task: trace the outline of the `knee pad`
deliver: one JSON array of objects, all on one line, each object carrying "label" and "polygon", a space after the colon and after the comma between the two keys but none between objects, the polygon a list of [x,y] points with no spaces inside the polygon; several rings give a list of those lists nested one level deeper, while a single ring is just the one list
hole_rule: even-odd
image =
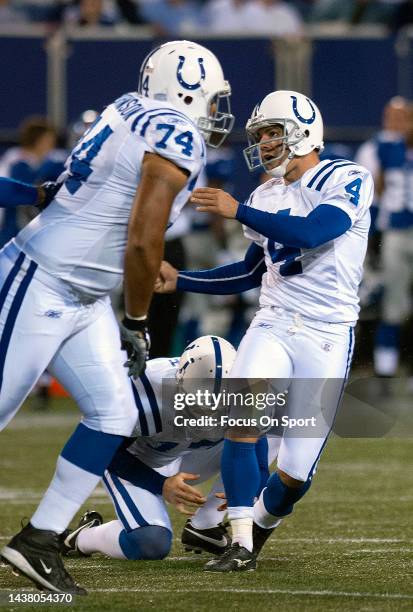
[{"label": "knee pad", "polygon": [[163,559],[169,554],[172,541],[172,534],[170,530],[164,527],[153,525],[140,527],[128,532],[124,530],[120,533],[119,540],[119,544],[126,558],[130,560],[159,560]]}]

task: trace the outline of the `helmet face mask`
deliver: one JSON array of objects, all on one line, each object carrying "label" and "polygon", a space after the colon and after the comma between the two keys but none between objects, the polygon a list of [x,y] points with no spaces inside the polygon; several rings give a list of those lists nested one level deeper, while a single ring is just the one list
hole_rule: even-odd
[{"label": "helmet face mask", "polygon": [[197,126],[202,133],[207,144],[214,148],[218,148],[224,141],[233,128],[234,122],[234,117],[231,113],[230,98],[230,93],[222,92],[218,92],[208,103],[208,117],[198,117]]},{"label": "helmet face mask", "polygon": [[149,53],[142,64],[140,71],[138,89],[139,94],[161,101],[166,101],[174,106],[188,117],[200,130],[207,144],[214,147],[219,146],[228,135],[233,127],[234,119],[230,107],[230,101],[231,89],[229,83],[225,80],[220,63],[213,53],[201,45],[188,41],[174,41],[164,44]]},{"label": "helmet face mask", "polygon": [[[266,172],[273,167],[274,162],[278,161],[283,159],[290,146],[298,144],[306,135],[301,132],[297,123],[289,119],[281,118],[271,118],[267,120],[255,122],[253,126],[247,127],[247,134],[249,145],[243,151],[244,157],[250,172],[262,167]],[[267,131],[276,126],[282,128],[282,135],[271,137],[261,141],[262,131]],[[278,145],[281,144],[280,151],[277,147],[273,155],[269,156],[268,147],[272,145]]]},{"label": "helmet face mask", "polygon": [[[256,106],[246,125],[246,129],[249,145],[244,150],[244,156],[248,167],[250,171],[260,168],[268,172],[273,169],[274,163],[285,158],[286,151],[290,152],[287,159],[306,155],[314,150],[322,151],[324,146],[323,141],[323,124],[320,112],[315,104],[308,98],[299,92],[279,90],[267,95],[260,104]],[[274,137],[261,141],[262,130],[268,131],[275,126],[282,127],[282,135]],[[271,143],[275,144],[282,141],[282,149],[275,149],[273,158],[268,155],[268,148]]]}]

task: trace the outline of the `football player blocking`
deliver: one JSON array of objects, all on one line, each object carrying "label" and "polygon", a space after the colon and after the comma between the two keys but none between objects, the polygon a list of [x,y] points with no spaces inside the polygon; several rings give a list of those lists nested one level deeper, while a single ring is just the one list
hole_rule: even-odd
[{"label": "football player blocking", "polygon": [[[141,559],[161,560],[169,554],[172,540],[172,528],[164,499],[173,504],[183,513],[192,515],[195,509],[197,513],[187,522],[181,539],[187,548],[221,554],[226,550],[228,542],[226,531],[220,524],[224,515],[219,508],[223,501],[214,495],[224,490],[219,476],[224,433],[224,427],[202,428],[170,428],[176,415],[173,404],[162,394],[166,379],[174,390],[183,390],[190,379],[202,380],[212,378],[218,383],[228,376],[235,357],[235,350],[225,339],[212,336],[205,336],[192,341],[180,358],[160,358],[149,361],[145,373],[133,381],[139,417],[133,436],[137,439],[128,446],[118,450],[102,478],[118,519],[100,525],[102,518],[95,512],[88,512],[81,520],[78,527],[66,535],[63,548],[69,554],[75,551],[81,554],[103,553],[113,558],[134,560]],[[277,440],[271,439],[268,444],[264,436],[255,448],[260,465],[261,477],[256,494],[260,492],[269,477],[268,465],[275,459]],[[207,500],[183,479],[198,484],[218,475]]]},{"label": "football player blocking", "polygon": [[[83,419],[61,452],[52,482],[30,522],[1,552],[2,558],[46,590],[84,594],[64,568],[59,553],[59,536],[98,483],[116,451],[135,426],[137,413],[128,373],[135,376],[143,370],[149,347],[146,316],[162,256],[165,229],[178,217],[205,163],[205,142],[217,147],[231,130],[233,118],[229,111],[230,88],[217,58],[204,47],[187,41],[178,41],[165,44],[151,52],[142,64],[137,92],[127,93],[108,106],[75,147],[68,159],[65,179],[53,202],[0,251],[0,427],[4,428],[18,410],[39,377],[46,368],[62,383],[79,405]],[[109,293],[124,279],[125,314],[120,327],[124,351],[120,349],[119,327],[110,304]]]},{"label": "football player blocking", "polygon": [[[301,385],[294,385],[294,379],[341,379],[336,410],[349,372],[354,346],[354,330],[359,310],[357,293],[367,246],[373,188],[372,178],[367,169],[348,160],[320,161],[319,154],[323,147],[323,124],[321,114],[314,102],[300,93],[289,91],[278,91],[268,94],[255,109],[246,126],[249,144],[244,153],[249,170],[260,168],[271,176],[270,180],[256,189],[245,204],[240,204],[224,191],[210,188],[195,189],[191,200],[200,211],[211,212],[240,221],[251,244],[243,261],[210,270],[178,272],[164,261],[156,288],[161,293],[177,289],[205,293],[230,294],[261,286],[259,308],[239,347],[230,377],[247,378],[292,379],[289,390],[289,413],[298,417],[307,399]],[[262,544],[282,517],[288,516],[310,487],[315,470],[328,436],[302,438],[283,436],[277,459],[277,470],[270,478],[254,509],[254,498],[259,477],[254,438],[243,439],[230,431],[225,442],[222,457],[222,473],[232,531],[233,546],[220,558],[207,564],[208,571],[242,571],[255,569],[258,539]]]}]

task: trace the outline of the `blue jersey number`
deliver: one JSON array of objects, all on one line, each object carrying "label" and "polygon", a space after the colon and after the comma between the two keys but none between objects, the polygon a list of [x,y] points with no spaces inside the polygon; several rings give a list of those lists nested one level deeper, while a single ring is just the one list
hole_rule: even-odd
[{"label": "blue jersey number", "polygon": [[76,149],[72,155],[71,162],[69,168],[70,174],[68,178],[65,182],[65,186],[72,195],[76,192],[89,177],[93,171],[90,165],[94,158],[96,157],[105,142],[114,131],[107,125],[92,138],[84,142]]},{"label": "blue jersey number", "polygon": [[362,183],[362,179],[358,178],[357,178],[350,183],[346,185],[345,190],[347,193],[351,195],[350,202],[356,206],[359,204],[360,195],[360,191]]},{"label": "blue jersey number", "polygon": [[[273,263],[283,262],[279,269],[281,276],[285,277],[303,273],[302,263],[296,259],[301,256],[301,252],[300,248],[284,246],[276,248],[273,240],[269,239],[268,242],[268,252]],[[277,214],[288,215],[290,214],[290,209],[284,209],[277,212]]]},{"label": "blue jersey number", "polygon": [[[191,131],[186,131],[179,135],[174,138],[175,143],[182,147],[182,154],[187,156],[191,156],[193,149],[193,135]],[[167,143],[169,139],[175,130],[175,128],[173,125],[165,124],[157,124],[156,129],[159,130],[165,131],[165,133],[161,140],[155,143],[155,146],[162,149],[167,149]]]}]

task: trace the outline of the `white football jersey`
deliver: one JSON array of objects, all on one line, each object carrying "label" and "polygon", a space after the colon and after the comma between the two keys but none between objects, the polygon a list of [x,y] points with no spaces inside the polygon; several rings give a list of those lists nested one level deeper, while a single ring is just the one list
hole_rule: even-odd
[{"label": "white football jersey", "polygon": [[260,210],[277,214],[306,216],[319,205],[326,204],[338,207],[347,213],[351,220],[352,226],[345,234],[315,249],[298,249],[277,243],[244,226],[245,236],[264,248],[267,271],[263,277],[260,298],[260,306],[275,306],[299,313],[309,318],[334,323],[344,323],[354,325],[358,317],[359,308],[358,289],[362,274],[370,224],[369,208],[372,202],[374,187],[370,172],[363,167],[347,160],[325,160],[306,172],[299,181],[286,186],[282,179],[272,179],[257,188],[251,195],[246,204]]},{"label": "white football jersey", "polygon": [[122,276],[128,224],[133,201],[140,178],[142,160],[146,152],[155,153],[170,160],[190,173],[187,182],[174,201],[169,220],[169,226],[175,221],[193,189],[196,180],[206,161],[206,148],[203,139],[196,126],[184,115],[169,104],[142,97],[135,93],[127,93],[107,107],[74,148],[66,163],[68,173],[63,186],[50,206],[19,233],[15,240],[18,247],[40,266],[53,275],[68,282],[81,294],[94,298],[107,294],[119,284]]},{"label": "white football jersey", "polygon": [[176,374],[179,363],[179,358],[158,358],[147,362],[146,370],[138,379],[131,381],[138,410],[138,421],[133,435],[139,436],[128,450],[147,465],[153,468],[163,467],[187,454],[206,447],[211,447],[221,442],[224,437],[224,428],[217,425],[207,429],[178,425],[174,427],[174,418],[179,415],[189,416],[182,411],[176,411],[171,402],[165,401],[167,397],[171,397],[171,393],[166,394],[163,386],[168,378],[170,384],[168,389],[178,391],[176,384]]}]

